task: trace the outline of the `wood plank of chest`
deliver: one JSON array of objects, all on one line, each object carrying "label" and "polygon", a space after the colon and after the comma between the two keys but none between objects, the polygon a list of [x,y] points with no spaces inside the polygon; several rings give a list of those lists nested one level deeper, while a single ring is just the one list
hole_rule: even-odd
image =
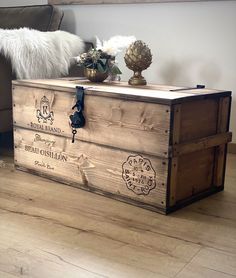
[{"label": "wood plank of chest", "polygon": [[[150,191],[148,195],[136,195],[133,191],[128,189],[124,178],[123,165],[133,153],[124,151],[118,149],[103,147],[95,144],[76,141],[73,145],[69,139],[59,136],[51,135],[20,128],[15,128],[15,164],[19,167],[23,167],[23,170],[28,170],[32,172],[74,186],[81,187],[86,190],[93,191],[99,190],[119,196],[135,200],[144,203],[160,207],[164,207],[166,202],[166,193],[167,171],[168,166],[167,159],[160,159],[156,157],[146,155],[145,158],[149,160],[153,168],[151,171],[154,173],[155,187]],[[135,178],[139,178],[139,172],[134,172]],[[143,170],[142,176],[151,175]]]},{"label": "wood plank of chest", "polygon": [[102,96],[112,98],[116,98],[128,100],[140,101],[152,103],[165,104],[169,105],[175,100],[185,98],[193,95],[187,91],[170,91],[180,87],[169,86],[163,85],[154,85],[133,87],[117,84],[110,85],[109,83],[105,83],[99,84],[81,80],[79,81],[71,81],[59,80],[55,79],[53,80],[27,80],[13,81],[13,88],[14,90],[14,85],[18,85],[37,88],[75,93],[75,86],[83,86],[86,90],[86,94]]},{"label": "wood plank of chest", "polygon": [[116,82],[108,83],[110,82],[96,83],[91,83],[90,81],[81,79],[82,78],[63,78],[59,79],[45,79],[27,80],[13,81],[14,84],[19,84],[27,86],[39,86],[42,88],[48,88],[48,86],[57,87],[75,88],[75,86],[84,86],[90,88],[106,88],[106,90],[110,90],[111,91],[122,88],[126,88],[128,90],[138,90],[136,89],[145,90],[156,90],[165,91],[178,90],[183,89],[183,87],[167,85],[157,84],[150,84],[143,86],[137,86],[133,87],[127,84],[129,83],[125,82]]},{"label": "wood plank of chest", "polygon": [[92,83],[86,80],[81,80],[81,78],[63,78],[59,79],[48,79],[27,80],[13,81],[13,84],[42,88],[49,89],[49,87],[53,90],[65,91],[69,91],[74,92],[74,88],[77,86],[83,86],[86,90],[88,92],[93,95],[100,95],[107,96],[113,98],[121,98],[151,102],[157,103],[170,104],[179,103],[192,100],[201,99],[213,95],[211,96],[221,93],[221,95],[229,96],[230,92],[226,91],[211,89],[199,89],[166,85],[156,84],[151,84],[144,86],[130,86],[125,82],[111,83],[107,82],[99,83]]},{"label": "wood plank of chest", "polygon": [[[168,105],[123,100],[86,94],[85,99],[85,109],[84,113],[86,120],[86,124],[84,128],[79,129],[76,138],[85,141],[114,147],[139,153],[143,153],[166,157],[168,156],[169,135],[170,123],[170,109]],[[70,109],[76,101],[73,94],[66,92],[19,86],[14,91],[14,125],[30,129],[39,130],[43,132],[60,135],[71,138],[72,134],[69,119],[69,115],[74,112]],[[45,95],[50,103],[50,110],[54,115],[54,120],[52,124],[46,121],[46,124],[42,121],[38,122],[37,112],[40,108],[40,101]]]}]

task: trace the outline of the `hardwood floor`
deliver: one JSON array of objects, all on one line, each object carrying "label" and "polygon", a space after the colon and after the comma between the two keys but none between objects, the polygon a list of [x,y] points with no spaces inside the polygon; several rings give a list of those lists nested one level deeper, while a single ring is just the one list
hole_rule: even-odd
[{"label": "hardwood floor", "polygon": [[11,158],[4,157],[0,162],[0,278],[27,277],[33,278],[116,277],[161,277],[194,278],[198,277],[211,278],[223,278],[236,277],[236,155],[228,155],[225,191],[207,198],[167,216],[162,215],[54,182],[35,176],[14,170]]}]

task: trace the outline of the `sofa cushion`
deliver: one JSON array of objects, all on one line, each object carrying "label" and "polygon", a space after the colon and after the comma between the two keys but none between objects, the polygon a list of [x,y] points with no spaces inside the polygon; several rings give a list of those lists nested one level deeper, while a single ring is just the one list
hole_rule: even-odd
[{"label": "sofa cushion", "polygon": [[[63,12],[56,7],[49,5],[36,5],[38,6],[14,7],[7,8],[3,7],[0,7],[0,28],[5,29],[17,29],[22,27],[26,27],[42,31],[55,31],[59,29],[63,15]],[[4,56],[0,54],[0,132],[10,131],[12,129],[11,106],[12,108],[11,99],[11,80],[16,77],[13,75],[10,61]]]},{"label": "sofa cushion", "polygon": [[11,93],[11,80],[12,79],[8,78],[12,76],[12,70],[10,61],[1,54],[0,55],[0,111],[11,107],[11,99],[12,97],[10,91]]},{"label": "sofa cushion", "polygon": [[61,21],[63,16],[63,12],[56,7],[51,5],[42,5],[44,6],[37,5],[39,6],[11,7],[6,7],[0,8],[0,28],[5,29],[11,29],[23,27],[27,27],[41,31],[54,31],[59,29]]}]

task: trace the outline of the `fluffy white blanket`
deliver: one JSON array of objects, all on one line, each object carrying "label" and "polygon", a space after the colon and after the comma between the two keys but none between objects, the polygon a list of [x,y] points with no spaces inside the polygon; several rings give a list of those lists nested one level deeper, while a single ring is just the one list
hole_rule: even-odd
[{"label": "fluffy white blanket", "polygon": [[6,29],[0,29],[0,53],[11,60],[12,68],[18,79],[33,79],[54,78],[63,76],[68,74],[69,67],[74,57],[82,53],[84,49],[84,42],[77,36],[64,31],[44,32],[26,28],[19,29],[14,29],[10,30]]}]

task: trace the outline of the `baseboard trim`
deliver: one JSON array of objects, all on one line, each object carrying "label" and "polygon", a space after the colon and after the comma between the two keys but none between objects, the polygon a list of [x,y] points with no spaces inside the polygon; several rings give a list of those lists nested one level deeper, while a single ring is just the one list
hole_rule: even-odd
[{"label": "baseboard trim", "polygon": [[228,146],[228,153],[231,153],[236,154],[236,143],[229,143]]}]

